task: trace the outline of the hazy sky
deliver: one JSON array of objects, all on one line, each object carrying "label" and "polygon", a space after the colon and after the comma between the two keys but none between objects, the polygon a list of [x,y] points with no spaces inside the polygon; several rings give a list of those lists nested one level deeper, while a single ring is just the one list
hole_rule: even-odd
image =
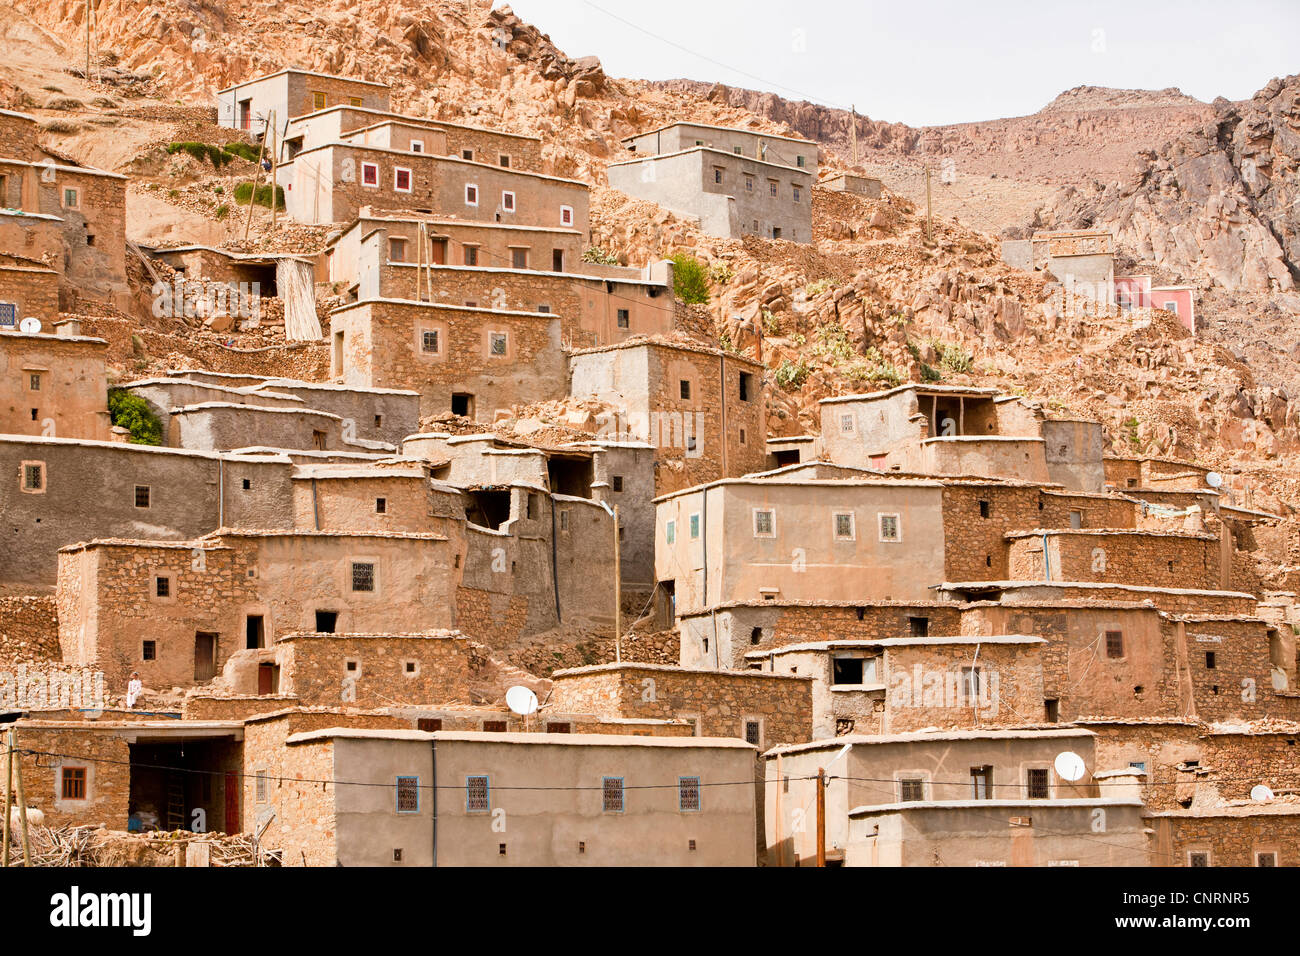
[{"label": "hazy sky", "polygon": [[1273,77],[1300,72],[1300,0],[1168,0],[1164,2],[1064,0],[921,0],[880,2],[757,0],[663,0],[638,5],[616,0],[513,0],[514,12],[546,33],[569,56],[597,55],[610,76],[661,79],[684,77],[747,87],[846,108],[851,105],[872,118],[917,126],[981,120],[1034,113],[1062,91],[1080,85],[1151,89],[1175,87],[1202,100],[1247,98]]}]

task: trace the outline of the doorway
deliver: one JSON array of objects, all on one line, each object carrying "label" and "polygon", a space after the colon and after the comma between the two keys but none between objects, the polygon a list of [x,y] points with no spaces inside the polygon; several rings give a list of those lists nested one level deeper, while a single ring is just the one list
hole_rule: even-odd
[{"label": "doorway", "polygon": [[217,649],[218,635],[215,633],[198,631],[195,636],[194,655],[194,678],[198,683],[213,679],[216,675]]},{"label": "doorway", "polygon": [[249,615],[246,619],[246,649],[259,649],[265,647],[264,617],[260,615]]}]

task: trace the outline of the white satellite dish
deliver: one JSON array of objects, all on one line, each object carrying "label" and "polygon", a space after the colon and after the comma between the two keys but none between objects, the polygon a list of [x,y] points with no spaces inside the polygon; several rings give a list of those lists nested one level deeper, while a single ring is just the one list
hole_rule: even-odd
[{"label": "white satellite dish", "polygon": [[1205,481],[1208,486],[1213,489],[1216,489],[1222,486],[1223,480],[1222,475],[1216,472],[1208,472],[1205,477]]},{"label": "white satellite dish", "polygon": [[1054,766],[1057,774],[1060,778],[1069,782],[1076,782],[1083,777],[1086,771],[1084,760],[1078,755],[1069,751],[1061,752],[1055,759]]},{"label": "white satellite dish", "polygon": [[1250,792],[1250,800],[1257,802],[1268,802],[1274,800],[1274,793],[1268,786],[1262,784],[1254,786]]},{"label": "white satellite dish", "polygon": [[38,334],[41,330],[42,324],[38,318],[29,316],[21,320],[19,324],[19,328],[21,332],[29,334]]},{"label": "white satellite dish", "polygon": [[522,716],[527,716],[536,712],[538,708],[538,698],[532,690],[522,685],[517,685],[508,689],[505,698],[507,704],[511,711]]}]

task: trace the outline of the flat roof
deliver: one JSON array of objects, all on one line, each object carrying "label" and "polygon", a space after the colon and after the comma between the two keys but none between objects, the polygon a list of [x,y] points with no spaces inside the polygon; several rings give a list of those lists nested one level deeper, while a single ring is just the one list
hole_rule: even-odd
[{"label": "flat roof", "polygon": [[842,748],[846,745],[871,745],[933,741],[996,740],[1020,739],[1095,738],[1096,734],[1091,730],[1043,727],[1015,729],[916,731],[879,735],[853,734],[804,743],[783,745],[769,750],[766,756],[783,755],[811,751]]},{"label": "flat roof", "polygon": [[633,159],[609,163],[607,167],[642,164],[695,153],[711,153],[737,160],[804,175],[812,182],[812,170],[735,153],[709,146],[692,146],[672,152],[639,155]]},{"label": "flat roof", "polygon": [[944,637],[899,637],[891,638],[834,640],[783,645],[765,650],[752,651],[745,654],[745,659],[754,658],[773,657],[794,652],[863,648],[986,644],[1021,645],[1046,644],[1045,638],[1028,635],[959,635]]},{"label": "flat roof", "polygon": [[1047,581],[1039,579],[1026,580],[1009,580],[962,582],[944,582],[937,586],[937,590],[1003,590],[1041,588],[1063,588],[1083,590],[1116,590],[1145,593],[1208,596],[1227,596],[1254,599],[1254,595],[1238,591],[1153,587],[1127,584],[1068,581]]},{"label": "flat roof", "polygon": [[96,337],[62,335],[55,333],[30,333],[0,329],[0,342],[9,339],[20,339],[26,341],[44,343],[58,343],[100,345],[107,347],[109,343],[104,339]]},{"label": "flat roof", "polygon": [[443,263],[428,265],[422,265],[416,262],[385,260],[384,264],[390,267],[401,267],[476,274],[501,273],[521,275],[536,278],[540,277],[560,279],[571,282],[579,281],[621,284],[633,284],[663,288],[667,289],[667,283],[633,276],[619,277],[595,275],[583,273],[556,272],[549,270],[521,269],[499,266],[470,266]]},{"label": "flat roof", "polygon": [[[448,127],[540,142],[542,137],[531,134],[518,133],[487,127],[476,126],[433,118],[421,117],[347,104],[336,104],[320,110],[290,118],[290,125],[298,123],[313,117],[340,110],[363,113],[413,122],[438,128]],[[325,76],[326,74],[312,74]]]},{"label": "flat roof", "polygon": [[[917,383],[908,383],[882,391],[866,393],[859,393],[821,399],[820,405],[851,402],[874,401],[906,391],[914,391],[929,394],[980,397],[992,398],[1004,394],[998,389],[972,386],[932,385]],[[1019,396],[1010,395],[1013,400]]]},{"label": "flat roof", "polygon": [[816,141],[779,134],[760,132],[734,127],[727,127],[681,120],[669,123],[621,138],[619,142],[624,142],[675,127],[687,127],[705,129],[744,134],[760,138],[776,139],[791,142],[812,145],[820,150],[820,144]]},{"label": "flat roof", "polygon": [[664,737],[633,735],[454,731],[427,732],[415,730],[336,727],[296,733],[286,738],[286,744],[300,744],[340,739],[400,740],[418,742],[461,742],[487,744],[557,745],[568,746],[647,747],[677,749],[720,749],[756,751],[754,746],[736,738],[714,737]]},{"label": "flat roof", "polygon": [[125,175],[98,169],[93,167],[75,166],[50,162],[30,162],[8,158],[0,158],[0,164],[22,166],[32,168],[39,168],[54,169],[62,172],[77,173],[124,180],[129,179]]},{"label": "flat roof", "polygon": [[504,309],[493,309],[481,307],[449,304],[389,297],[372,297],[345,304],[331,310],[331,315],[339,312],[352,310],[360,307],[377,304],[392,304],[432,309],[469,312],[487,314],[516,316],[550,321],[562,319],[560,313],[546,313]]},{"label": "flat roof", "polygon": [[165,454],[214,460],[239,461],[247,463],[262,463],[291,464],[290,458],[282,448],[278,454],[253,456],[230,452],[195,450],[164,446],[154,446],[123,442],[53,437],[0,434],[0,443],[26,444],[63,445],[74,447],[96,448],[134,453]]},{"label": "flat roof", "polygon": [[[875,805],[862,805],[847,811],[850,817],[923,810],[1006,809],[1027,809],[1038,810],[1056,808],[1086,808],[1116,806],[1129,806],[1140,807],[1144,805],[1140,797],[1123,798],[1117,797],[1097,797],[1092,798],[1007,799],[927,800],[913,801]],[[1093,835],[1081,831],[1077,836],[1084,837]],[[991,821],[990,829],[1000,822]]]},{"label": "flat roof", "polygon": [[[697,344],[674,341],[668,341],[654,337],[633,336],[620,342],[571,351],[571,357],[575,357],[636,348],[655,347],[678,351],[699,353],[741,362],[762,369],[762,363],[739,354]],[[608,281],[624,281],[617,278]]]},{"label": "flat roof", "polygon": [[631,662],[621,662],[590,665],[580,667],[560,669],[552,672],[552,679],[626,670],[649,670],[693,675],[708,674],[727,677],[744,678],[782,679],[800,681],[809,681],[813,679],[805,675],[786,675],[748,670],[733,670],[717,668],[690,668],[677,665]]},{"label": "flat roof", "polygon": [[741,485],[765,487],[789,487],[811,489],[846,488],[860,487],[905,488],[909,487],[943,489],[943,481],[928,479],[874,479],[864,478],[803,480],[777,480],[769,478],[742,478],[725,478],[672,492],[652,499],[652,503],[663,502],[680,496],[696,493],[717,487]]},{"label": "flat roof", "polygon": [[513,167],[501,167],[493,164],[467,160],[460,157],[440,155],[429,153],[413,153],[409,151],[371,145],[359,144],[336,140],[301,150],[295,155],[294,160],[311,153],[325,149],[340,148],[378,152],[402,156],[420,161],[432,161],[462,164],[477,168],[490,168],[509,175],[526,177],[577,186],[590,190],[590,184],[582,181],[524,170]]},{"label": "flat roof", "polygon": [[347,82],[378,87],[385,89],[390,89],[389,84],[338,75],[312,71],[294,67],[287,67],[275,72],[248,79],[236,84],[218,91],[218,95],[237,89],[243,86],[288,74],[297,74],[345,81]]}]

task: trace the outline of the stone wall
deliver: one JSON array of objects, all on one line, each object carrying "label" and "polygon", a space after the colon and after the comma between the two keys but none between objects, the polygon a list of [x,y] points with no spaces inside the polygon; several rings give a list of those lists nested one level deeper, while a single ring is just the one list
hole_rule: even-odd
[{"label": "stone wall", "polygon": [[953,581],[1002,580],[1017,577],[1008,567],[1005,533],[1040,526],[1040,497],[1038,488],[1001,485],[975,485],[963,483],[945,485],[943,489],[943,518],[946,580]]},{"label": "stone wall", "polygon": [[282,637],[275,646],[281,669],[280,693],[296,695],[305,706],[347,705],[365,707],[398,706],[422,703],[468,703],[470,699],[469,679],[470,651],[467,640],[453,632],[442,634],[292,634]]},{"label": "stone wall", "polygon": [[60,657],[57,606],[53,596],[15,596],[0,598],[0,667],[22,663],[58,661]]},{"label": "stone wall", "polygon": [[[110,731],[21,723],[17,726],[17,745],[24,750],[40,752],[24,754],[20,759],[24,793],[28,806],[44,811],[46,827],[91,825],[126,830],[130,785],[129,747],[123,738]],[[64,799],[62,795],[62,771],[64,767],[85,769],[85,800]],[[0,773],[0,794],[4,794],[4,779]]]},{"label": "stone wall", "polygon": [[[1168,588],[1216,589],[1224,586],[1218,538],[1205,534],[1111,531],[1053,531],[1048,532],[1046,544],[1050,561],[1050,577],[1054,580],[1116,583]],[[1013,579],[1042,580],[1048,576],[1044,567],[1044,538],[1041,533],[1009,534],[1008,576]]]},{"label": "stone wall", "polygon": [[1194,852],[1208,853],[1210,867],[1257,867],[1257,854],[1264,851],[1275,854],[1275,866],[1294,866],[1300,863],[1300,827],[1297,820],[1298,810],[1293,807],[1285,807],[1278,810],[1242,808],[1233,810],[1178,813],[1152,817],[1147,820],[1154,831],[1151,839],[1154,866],[1190,866],[1190,854]]}]

